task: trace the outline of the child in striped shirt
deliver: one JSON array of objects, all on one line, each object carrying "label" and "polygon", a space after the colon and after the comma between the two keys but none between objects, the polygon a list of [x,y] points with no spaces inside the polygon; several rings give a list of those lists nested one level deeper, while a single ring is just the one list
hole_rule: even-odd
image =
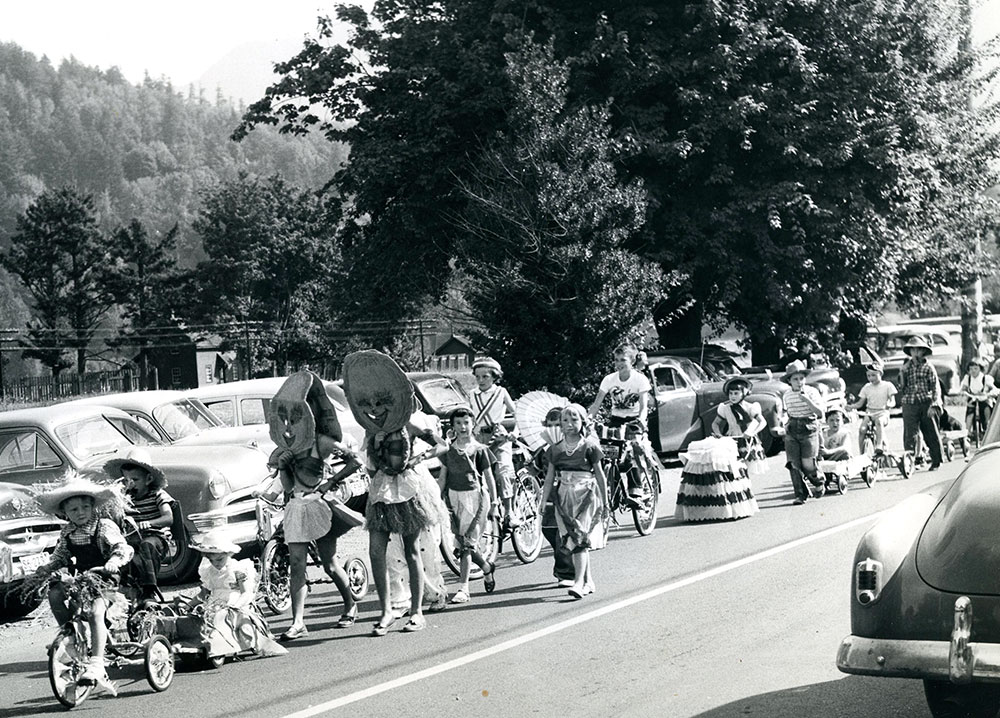
[{"label": "child in striped shirt", "polygon": [[809,370],[803,362],[797,360],[788,364],[783,378],[792,388],[782,397],[788,420],[785,439],[786,465],[789,470],[795,494],[794,504],[803,505],[808,499],[821,497],[825,492],[823,479],[819,476],[816,459],[820,451],[819,419],[824,416],[824,402],[817,389],[804,383]]}]

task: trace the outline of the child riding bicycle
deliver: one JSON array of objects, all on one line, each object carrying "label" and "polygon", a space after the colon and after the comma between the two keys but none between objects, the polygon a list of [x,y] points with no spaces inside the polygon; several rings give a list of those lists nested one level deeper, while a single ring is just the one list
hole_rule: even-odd
[{"label": "child riding bicycle", "polygon": [[118,584],[118,573],[132,558],[133,552],[111,515],[124,516],[124,500],[113,488],[99,485],[74,474],[60,485],[37,496],[36,501],[43,511],[68,521],[61,532],[50,562],[38,569],[27,585],[36,588],[62,568],[76,579],[69,589],[64,581],[51,580],[48,597],[52,613],[61,626],[73,619],[74,604],[78,605],[87,617],[91,635],[91,654],[79,679],[81,685],[101,683],[110,686],[105,667],[105,651],[108,634],[105,616],[108,603]]},{"label": "child riding bicycle", "polygon": [[857,410],[865,410],[866,414],[860,425],[858,439],[858,445],[863,448],[870,424],[874,426],[875,438],[874,451],[885,451],[884,438],[884,430],[888,425],[889,411],[895,404],[896,387],[890,382],[882,380],[883,370],[881,364],[872,363],[865,366],[868,381],[860,391],[857,401],[850,404],[850,408]]},{"label": "child riding bicycle", "polygon": [[980,440],[990,417],[995,398],[1000,391],[996,386],[993,377],[985,373],[984,363],[981,359],[973,358],[969,364],[967,375],[963,378],[960,387],[961,392],[966,398],[966,426],[973,441]]}]

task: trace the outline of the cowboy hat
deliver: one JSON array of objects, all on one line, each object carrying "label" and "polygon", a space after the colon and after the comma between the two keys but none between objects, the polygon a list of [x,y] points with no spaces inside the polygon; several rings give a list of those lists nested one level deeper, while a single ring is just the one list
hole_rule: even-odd
[{"label": "cowboy hat", "polygon": [[241,547],[227,538],[222,530],[216,528],[200,534],[197,534],[191,542],[190,547],[204,554],[216,554],[220,553],[235,554],[240,553]]},{"label": "cowboy hat", "polygon": [[112,459],[105,463],[103,468],[109,477],[116,480],[122,478],[124,469],[131,468],[139,468],[145,470],[159,487],[167,486],[167,480],[162,470],[154,466],[149,451],[140,446],[133,446],[128,449],[123,457]]},{"label": "cowboy hat", "polygon": [[811,371],[803,361],[799,360],[795,360],[786,365],[786,369],[782,378],[785,382],[792,376],[796,374],[808,375]]},{"label": "cowboy hat", "polygon": [[743,387],[748,394],[752,389],[752,382],[747,378],[740,376],[736,376],[730,378],[725,381],[722,388],[723,394],[727,395],[731,389],[736,388]]},{"label": "cowboy hat", "polygon": [[927,355],[932,353],[932,349],[925,338],[918,335],[910,337],[910,338],[903,347],[902,351],[907,354],[912,356],[911,350],[917,348],[926,350]]},{"label": "cowboy hat", "polygon": [[36,496],[35,499],[41,509],[46,513],[58,516],[62,516],[61,505],[68,499],[79,496],[86,496],[93,499],[95,509],[113,498],[114,492],[111,487],[101,485],[77,475],[69,477],[63,482]]}]

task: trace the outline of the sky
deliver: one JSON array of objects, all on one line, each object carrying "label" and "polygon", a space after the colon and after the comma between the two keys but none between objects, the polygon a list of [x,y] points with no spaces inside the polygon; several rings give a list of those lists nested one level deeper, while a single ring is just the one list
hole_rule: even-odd
[{"label": "sky", "polygon": [[[148,0],[0,0],[0,42],[13,42],[37,56],[47,55],[54,65],[72,54],[80,62],[106,70],[117,65],[128,80],[139,83],[147,71],[153,78],[167,77],[179,88],[198,81],[204,72],[238,46],[251,42],[272,44],[276,51],[272,61],[288,60],[288,44],[314,32],[318,14],[331,14],[336,0],[170,0],[161,3]],[[971,0],[977,7],[977,36],[1000,33],[1000,0]],[[369,8],[374,0],[362,0],[361,4]]]},{"label": "sky", "polygon": [[[13,42],[39,57],[46,54],[55,66],[71,55],[84,64],[105,69],[117,65],[129,82],[141,82],[146,72],[153,78],[167,77],[179,88],[197,81],[205,71],[239,45],[250,42],[265,42],[280,48],[315,32],[317,15],[333,14],[334,0],[169,0],[163,3],[144,0],[0,0],[0,42]],[[275,61],[289,59],[285,53],[275,57]]]}]

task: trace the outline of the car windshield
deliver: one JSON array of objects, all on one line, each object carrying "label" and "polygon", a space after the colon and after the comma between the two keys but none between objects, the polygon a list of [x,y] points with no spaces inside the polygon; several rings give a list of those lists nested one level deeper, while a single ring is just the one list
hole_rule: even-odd
[{"label": "car windshield", "polygon": [[704,370],[696,364],[688,359],[684,358],[678,358],[677,361],[682,368],[683,372],[689,377],[693,377],[703,383],[711,381],[711,380]]},{"label": "car windshield", "polygon": [[445,377],[441,377],[419,381],[419,388],[424,397],[431,406],[427,408],[436,413],[444,413],[461,406],[468,406],[468,402],[453,382]]},{"label": "car windshield", "polygon": [[103,416],[95,416],[61,425],[55,429],[54,433],[68,452],[82,463],[92,457],[107,454],[126,449],[135,444],[158,444],[157,440],[145,431],[133,420],[116,417],[113,421]]},{"label": "car windshield", "polygon": [[156,407],[152,413],[154,418],[173,442],[184,438],[195,435],[207,429],[224,425],[221,421],[216,417],[199,401],[184,398]]}]

